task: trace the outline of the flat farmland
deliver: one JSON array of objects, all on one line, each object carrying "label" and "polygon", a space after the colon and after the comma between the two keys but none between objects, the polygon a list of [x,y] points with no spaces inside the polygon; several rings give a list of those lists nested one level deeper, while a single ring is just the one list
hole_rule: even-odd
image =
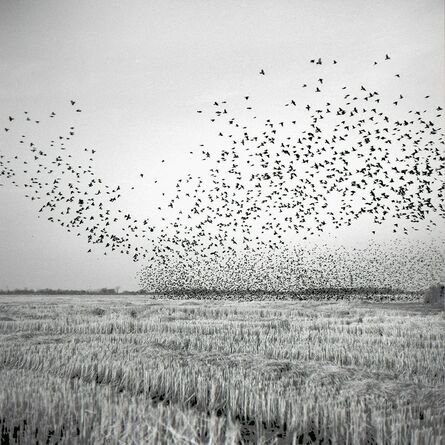
[{"label": "flat farmland", "polygon": [[78,444],[367,444],[442,444],[445,440],[445,367],[445,319],[441,309],[428,309],[418,303],[380,303],[309,301],[268,301],[250,302],[150,299],[145,296],[0,296],[0,423],[1,443]]}]

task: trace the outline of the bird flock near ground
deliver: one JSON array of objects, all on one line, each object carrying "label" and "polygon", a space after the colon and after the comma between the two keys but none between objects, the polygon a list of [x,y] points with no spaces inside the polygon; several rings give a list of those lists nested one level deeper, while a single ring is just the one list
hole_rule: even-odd
[{"label": "bird flock near ground", "polygon": [[[75,143],[76,127],[71,124],[47,146],[39,146],[27,136],[26,125],[43,126],[45,121],[59,118],[54,111],[36,119],[27,110],[20,116],[8,116],[4,129],[10,145],[14,136],[18,148],[13,155],[0,154],[0,185],[8,183],[25,191],[26,197],[39,202],[38,214],[77,236],[86,236],[92,253],[100,246],[104,255],[115,250],[145,264],[138,278],[146,286],[172,281],[171,265],[175,265],[175,286],[182,286],[216,263],[227,279],[228,269],[235,267],[245,275],[263,275],[275,251],[289,252],[289,244],[295,245],[295,238],[304,241],[355,223],[366,217],[372,221],[371,232],[384,223],[390,224],[392,232],[403,236],[422,229],[432,230],[439,220],[444,218],[444,160],[443,105],[435,103],[429,95],[417,99],[415,108],[401,88],[389,98],[369,85],[342,85],[330,81],[326,65],[335,70],[342,61],[314,58],[307,62],[313,67],[312,76],[294,90],[282,107],[279,118],[264,117],[257,113],[256,100],[248,92],[233,103],[227,99],[215,99],[208,107],[196,110],[200,117],[213,126],[216,139],[189,152],[195,162],[201,165],[199,175],[189,173],[176,181],[174,195],[157,208],[165,224],[153,224],[151,216],[139,220],[123,209],[124,186],[109,185],[95,174],[93,166],[95,149],[79,148]],[[398,83],[404,75],[392,71],[391,57],[387,54],[369,66],[388,64],[386,69]],[[83,112],[75,99],[66,103],[73,115]],[[257,74],[267,80],[267,70],[261,68]],[[162,165],[167,176],[170,167],[163,160]],[[309,91],[313,100],[302,102]],[[138,172],[138,180],[144,180],[144,172]],[[79,161],[80,151],[88,158]]]}]

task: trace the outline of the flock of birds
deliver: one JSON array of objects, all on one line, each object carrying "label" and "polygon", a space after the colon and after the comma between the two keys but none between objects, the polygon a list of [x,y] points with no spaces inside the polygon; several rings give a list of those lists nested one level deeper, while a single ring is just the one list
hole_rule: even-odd
[{"label": "flock of birds", "polygon": [[205,291],[221,291],[238,295],[240,291],[244,293],[269,292],[293,292],[302,289],[333,288],[342,289],[346,288],[379,289],[385,288],[400,289],[413,289],[426,288],[439,279],[445,261],[443,247],[434,240],[413,240],[403,238],[389,241],[384,244],[376,242],[353,248],[329,244],[325,242],[308,245],[287,245],[280,249],[271,250],[267,248],[239,252],[235,255],[227,255],[218,259],[198,257],[185,261],[173,257],[168,264],[154,264],[140,271],[141,282],[149,289],[160,294],[169,291],[174,293],[198,295]]},{"label": "flock of birds", "polygon": [[[25,189],[26,197],[41,204],[37,213],[44,215],[50,221],[79,236],[86,235],[88,243],[104,245],[104,256],[109,250],[132,256],[136,261],[143,248],[135,245],[134,238],[143,237],[148,230],[146,221],[142,222],[143,228],[137,226],[138,221],[116,206],[123,197],[120,185],[112,187],[94,173],[93,163],[96,150],[92,148],[83,148],[82,153],[86,159],[82,163],[79,152],[73,156],[71,143],[75,135],[75,126],[70,125],[47,145],[43,147],[14,128],[21,123],[36,125],[43,123],[42,119],[33,119],[28,111],[24,111],[24,116],[9,116],[8,125],[3,131],[20,135],[18,143],[24,145],[27,149],[22,149],[12,156],[0,155],[0,174],[15,187]],[[76,100],[70,100],[71,113],[82,113],[81,109],[76,107]],[[57,113],[51,112],[47,119],[57,119]],[[88,252],[92,252],[91,247]]]},{"label": "flock of birds", "polygon": [[[42,146],[29,138],[22,124],[38,126],[44,122],[26,111],[20,116],[9,116],[3,132],[26,147],[9,156],[0,153],[0,178],[25,191],[26,197],[39,203],[38,214],[78,236],[86,236],[92,250],[100,244],[104,254],[115,251],[146,262],[139,276],[143,287],[172,284],[182,287],[210,269],[219,282],[256,281],[258,276],[264,276],[278,252],[286,252],[287,263],[291,264],[288,246],[295,243],[295,237],[304,240],[348,226],[366,216],[377,226],[389,221],[392,232],[406,235],[422,226],[430,231],[444,215],[444,135],[438,123],[443,117],[441,105],[430,104],[430,97],[426,96],[420,109],[400,110],[406,96],[399,92],[389,101],[373,88],[363,85],[351,87],[330,85],[330,80],[316,71],[325,63],[320,57],[309,61],[314,67],[314,78],[301,85],[303,90],[314,89],[313,103],[300,103],[297,93],[284,104],[280,119],[260,119],[255,110],[255,99],[247,95],[243,96],[241,113],[226,100],[215,100],[208,109],[196,111],[215,127],[215,140],[189,153],[200,157],[195,162],[202,162],[204,174],[187,175],[176,182],[174,195],[158,208],[165,225],[154,224],[151,218],[137,219],[121,208],[124,186],[111,186],[95,174],[93,166],[95,150],[91,148],[80,149],[86,159],[81,162],[78,147],[73,147],[76,133],[75,125],[71,124],[47,145]],[[74,99],[67,104],[72,114],[82,113]],[[236,270],[238,278],[229,279],[230,271]],[[57,113],[51,112],[46,119],[58,119]],[[391,59],[387,54],[381,61],[388,64]],[[258,75],[267,76],[262,68]],[[330,93],[323,92],[327,84]],[[399,80],[400,73],[392,73]]]}]

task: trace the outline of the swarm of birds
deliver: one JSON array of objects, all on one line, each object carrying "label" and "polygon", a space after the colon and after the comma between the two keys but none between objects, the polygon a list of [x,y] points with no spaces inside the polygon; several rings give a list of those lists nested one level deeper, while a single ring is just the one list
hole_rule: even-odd
[{"label": "swarm of birds", "polygon": [[[199,114],[214,126],[219,143],[200,146],[201,161],[209,164],[207,177],[189,175],[176,182],[177,192],[163,210],[174,209],[179,203],[190,202],[189,211],[172,217],[170,225],[162,229],[148,267],[144,269],[141,281],[150,285],[168,282],[176,287],[199,282],[197,270],[208,271],[213,263],[219,266],[228,262],[223,272],[204,273],[206,277],[219,277],[217,281],[228,287],[227,278],[231,272],[243,270],[239,278],[228,280],[234,283],[248,282],[249,273],[237,263],[239,249],[258,256],[262,261],[245,261],[250,266],[256,263],[256,276],[266,276],[276,251],[286,252],[289,242],[296,233],[304,240],[351,225],[362,217],[370,217],[375,227],[388,222],[393,233],[405,236],[422,226],[429,232],[445,214],[443,202],[444,182],[444,136],[439,122],[442,117],[442,106],[431,106],[426,95],[422,109],[400,110],[400,102],[406,98],[399,92],[389,100],[373,88],[363,85],[354,87],[337,86],[338,94],[321,104],[300,103],[296,95],[282,105],[292,110],[298,107],[306,111],[306,121],[297,120],[291,111],[288,120],[265,119],[259,125],[252,96],[243,96],[244,107],[251,115],[241,120],[227,100],[215,100],[207,110],[200,109]],[[313,80],[303,84],[302,88],[313,88],[314,93],[321,93],[330,82],[315,70]],[[324,63],[321,58],[310,60],[316,70]],[[173,281],[174,271],[179,271],[180,275]],[[392,59],[386,54],[382,63]],[[263,69],[258,74],[266,75]]]},{"label": "swarm of birds", "polygon": [[[9,125],[5,130],[9,136],[18,135],[19,150],[12,156],[0,155],[0,176],[9,181],[11,185],[24,190],[27,198],[39,204],[37,212],[51,222],[78,236],[84,236],[91,245],[100,245],[104,247],[104,256],[109,251],[114,251],[131,256],[135,261],[147,252],[146,246],[138,245],[138,238],[153,229],[145,219],[139,228],[139,221],[118,207],[122,197],[122,189],[120,185],[110,186],[95,174],[93,165],[96,152],[95,148],[73,146],[76,134],[75,126],[70,124],[52,139],[46,146],[42,146],[18,130],[25,125],[43,125],[44,119],[33,119],[28,111],[24,111],[23,116],[8,116]],[[77,107],[75,100],[69,100],[70,113],[82,113],[81,109]],[[51,112],[47,119],[57,119],[57,113]],[[87,252],[93,252],[91,247]]]},{"label": "swarm of birds", "polygon": [[287,245],[280,249],[271,250],[265,247],[256,251],[246,250],[216,259],[199,256],[190,257],[186,261],[173,257],[168,264],[154,263],[140,271],[140,279],[151,291],[161,294],[168,291],[184,295],[200,295],[204,291],[222,291],[228,294],[267,292],[298,292],[302,289],[350,288],[373,289],[391,288],[404,290],[426,288],[439,277],[445,260],[444,245],[432,240],[424,241],[402,238],[390,240],[384,243],[373,241],[367,245],[355,247],[335,246],[324,243],[308,245]]},{"label": "swarm of birds", "polygon": [[[93,165],[95,149],[83,148],[82,153],[88,157],[87,165],[75,161],[71,152],[80,148],[74,147],[75,125],[70,125],[47,146],[41,148],[24,134],[17,139],[28,148],[12,156],[0,155],[0,176],[16,187],[24,188],[27,198],[40,202],[39,214],[78,236],[84,235],[92,246],[101,245],[104,253],[115,251],[146,262],[139,276],[143,287],[157,284],[180,286],[197,280],[199,272],[217,264],[220,269],[214,276],[224,276],[224,287],[256,273],[265,269],[254,265],[271,263],[270,259],[279,252],[289,259],[289,242],[295,246],[295,234],[303,240],[350,225],[366,215],[377,226],[389,221],[393,233],[406,235],[422,226],[430,231],[444,215],[444,136],[441,125],[443,107],[430,103],[430,96],[426,96],[420,109],[407,107],[405,95],[399,92],[389,99],[368,85],[342,86],[334,85],[319,71],[326,63],[336,69],[337,59],[327,62],[315,57],[308,62],[314,66],[313,78],[307,80],[300,88],[313,89],[313,103],[301,103],[296,92],[282,105],[289,118],[271,119],[257,116],[254,97],[243,95],[239,108],[225,100],[214,100],[207,109],[196,110],[214,128],[218,143],[203,144],[191,153],[203,164],[200,175],[189,174],[177,180],[174,195],[158,208],[165,226],[153,225],[150,218],[140,220],[120,208],[123,187],[108,185],[94,173]],[[22,116],[9,116],[4,130],[8,137],[19,134],[20,124],[41,125],[42,118],[33,118],[26,110]],[[82,113],[75,99],[67,103],[72,113]],[[260,69],[259,76],[267,80],[266,70]],[[381,63],[390,63],[391,57],[386,54]],[[236,270],[238,278],[230,278],[230,270]],[[297,111],[306,113],[304,119],[296,117]],[[57,113],[51,112],[47,119],[57,119]],[[400,73],[392,73],[399,80]]]}]

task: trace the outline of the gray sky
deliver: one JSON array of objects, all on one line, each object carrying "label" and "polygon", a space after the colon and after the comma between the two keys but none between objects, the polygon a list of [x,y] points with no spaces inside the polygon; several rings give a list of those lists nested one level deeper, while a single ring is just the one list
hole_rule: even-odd
[{"label": "gray sky", "polygon": [[[438,105],[443,103],[444,68],[443,5],[442,0],[417,0],[245,1],[83,1],[39,1],[1,0],[0,8],[0,119],[6,127],[8,115],[20,115],[25,110],[39,118],[56,110],[60,122],[70,123],[67,102],[74,97],[84,112],[74,121],[78,131],[76,145],[97,148],[96,173],[111,184],[138,185],[125,195],[124,206],[138,216],[152,215],[162,199],[160,191],[173,191],[176,178],[196,168],[186,153],[211,137],[211,131],[195,113],[213,101],[252,95],[264,109],[273,111],[292,89],[313,75],[308,59],[316,57],[339,60],[338,69],[329,74],[332,84],[367,81],[389,95],[394,89],[393,72],[403,73],[403,92],[414,103],[429,93]],[[92,288],[106,286],[136,287],[135,273],[141,266],[120,255],[87,254],[87,240],[75,237],[44,219],[37,219],[37,204],[26,199],[22,190],[6,186],[0,187],[0,288],[35,287]],[[0,153],[13,154],[18,148],[8,134],[0,134]],[[339,231],[337,238],[347,241],[361,237],[359,226]],[[389,70],[380,67],[372,72],[372,60],[382,59],[386,53],[391,54],[393,64]],[[57,134],[48,124],[37,131],[36,137]],[[262,67],[267,72],[267,88],[258,73]],[[168,164],[168,176],[161,167],[161,158]],[[439,231],[424,236],[439,237]],[[139,177],[139,171],[146,173],[143,181]],[[159,180],[155,189],[152,178]]]}]

